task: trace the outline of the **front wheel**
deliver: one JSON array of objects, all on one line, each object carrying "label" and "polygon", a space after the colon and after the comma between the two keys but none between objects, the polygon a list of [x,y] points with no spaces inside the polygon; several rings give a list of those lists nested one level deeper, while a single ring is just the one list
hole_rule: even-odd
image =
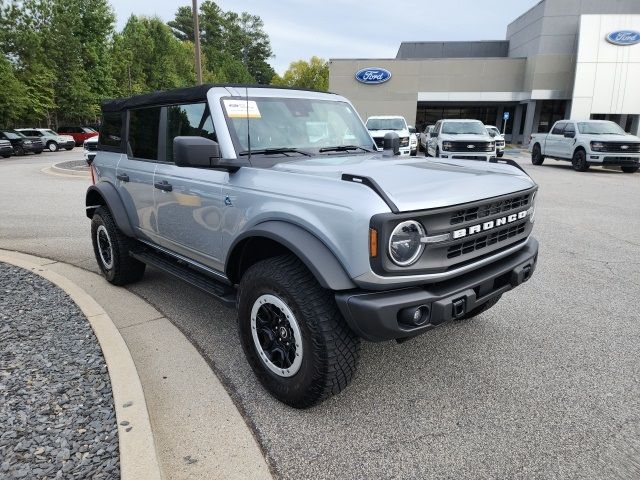
[{"label": "front wheel", "polygon": [[308,408],[343,390],[350,382],[356,370],[360,340],[347,326],[338,309],[331,291],[322,288],[306,267],[295,256],[285,255],[260,261],[248,269],[241,280],[238,295],[238,310],[240,339],[248,362],[262,385],[277,399],[294,408]]},{"label": "front wheel", "polygon": [[621,167],[622,172],[627,173],[634,173],[639,170],[640,167]]},{"label": "front wheel", "polygon": [[542,165],[544,161],[544,156],[542,155],[541,148],[539,144],[535,144],[533,147],[532,151],[531,160],[533,165]]},{"label": "front wheel", "polygon": [[135,241],[123,233],[117,226],[108,209],[102,206],[97,208],[92,218],[91,227],[91,234],[94,253],[98,264],[106,279],[112,284],[122,286],[140,280],[144,274],[146,265],[130,256],[130,251],[135,247]]},{"label": "front wheel", "polygon": [[18,147],[14,147],[14,151],[16,156],[24,156],[25,154],[24,148],[20,146],[16,146]]},{"label": "front wheel", "polygon": [[50,141],[47,145],[47,147],[50,152],[54,152],[58,151],[59,148],[57,143],[53,141]]},{"label": "front wheel", "polygon": [[587,161],[586,154],[584,150],[577,150],[574,154],[572,160],[572,166],[574,170],[579,172],[583,172],[589,169],[589,164]]}]

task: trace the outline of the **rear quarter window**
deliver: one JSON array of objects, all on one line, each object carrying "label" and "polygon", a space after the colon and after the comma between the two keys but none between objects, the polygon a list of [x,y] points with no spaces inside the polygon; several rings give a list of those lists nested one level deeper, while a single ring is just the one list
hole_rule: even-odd
[{"label": "rear quarter window", "polygon": [[123,115],[120,111],[116,113],[104,113],[99,135],[99,145],[103,147],[107,147],[108,150],[121,151],[122,146]]}]

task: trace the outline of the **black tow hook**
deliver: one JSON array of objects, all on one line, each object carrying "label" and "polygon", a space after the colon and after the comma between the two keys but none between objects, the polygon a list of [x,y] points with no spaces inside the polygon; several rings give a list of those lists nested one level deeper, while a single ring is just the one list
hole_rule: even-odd
[{"label": "black tow hook", "polygon": [[452,303],[452,317],[458,319],[456,318],[460,318],[465,315],[466,311],[466,301],[465,297],[454,300]]}]

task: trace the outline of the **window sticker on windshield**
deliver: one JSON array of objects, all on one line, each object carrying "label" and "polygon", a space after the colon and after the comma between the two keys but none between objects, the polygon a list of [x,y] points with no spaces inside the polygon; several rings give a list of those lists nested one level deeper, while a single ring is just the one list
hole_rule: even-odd
[{"label": "window sticker on windshield", "polygon": [[243,100],[224,99],[223,102],[226,111],[229,118],[253,118],[257,119],[261,118],[261,114],[257,105],[256,101],[250,100],[249,101]]}]

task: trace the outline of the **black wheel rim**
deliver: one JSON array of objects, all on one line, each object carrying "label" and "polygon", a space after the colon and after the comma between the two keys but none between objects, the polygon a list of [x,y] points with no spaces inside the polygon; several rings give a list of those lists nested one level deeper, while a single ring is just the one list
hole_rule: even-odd
[{"label": "black wheel rim", "polygon": [[299,370],[302,360],[302,347],[301,332],[297,321],[290,308],[279,298],[274,295],[263,295],[254,302],[251,314],[252,337],[257,351],[264,365],[270,370],[280,376],[289,377],[293,375]]},{"label": "black wheel rim", "polygon": [[104,267],[107,269],[111,269],[113,266],[113,251],[111,242],[110,238],[106,229],[102,224],[98,228],[96,235],[96,241],[99,255]]}]

